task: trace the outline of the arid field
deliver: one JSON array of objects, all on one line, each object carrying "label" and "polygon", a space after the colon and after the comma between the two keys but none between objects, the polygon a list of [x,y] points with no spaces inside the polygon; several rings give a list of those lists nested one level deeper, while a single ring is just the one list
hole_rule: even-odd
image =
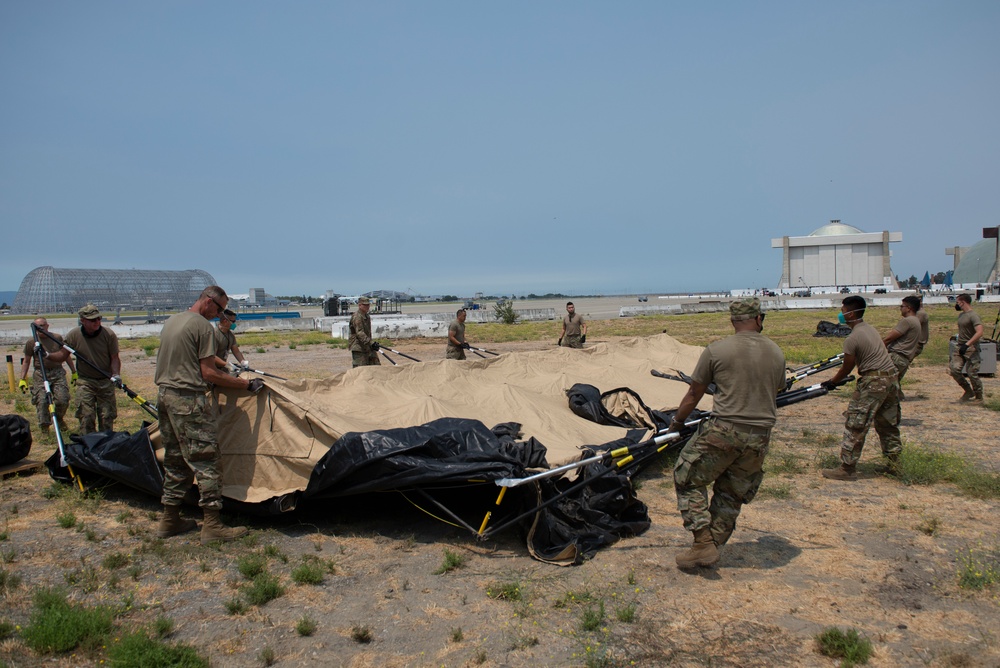
[{"label": "arid field", "polygon": [[[780,409],[761,493],[745,510],[718,567],[693,573],[677,571],[672,558],[691,542],[676,510],[669,457],[644,472],[634,482],[654,524],[645,534],[622,540],[578,567],[560,568],[532,560],[516,530],[484,543],[428,515],[399,495],[350,499],[266,519],[227,517],[253,528],[247,539],[203,548],[196,532],[162,541],[154,537],[159,502],[115,483],[81,492],[51,480],[46,472],[5,477],[0,488],[0,666],[188,665],[237,666],[850,666],[822,653],[818,636],[831,628],[843,633],[851,650],[870,642],[869,666],[1000,666],[1000,387],[996,378],[984,378],[986,405],[957,404],[961,392],[946,372],[947,337],[954,333],[954,311],[931,308],[932,342],[905,378],[902,433],[906,450],[900,477],[878,475],[878,438],[870,434],[858,482],[824,481],[817,472],[836,458],[849,389]],[[240,346],[256,368],[291,378],[319,377],[348,370],[351,354],[321,333],[239,335]],[[731,333],[727,315],[710,315],[593,320],[587,343],[665,332],[686,343],[701,345]],[[794,367],[838,353],[843,340],[811,337],[819,320],[836,320],[834,311],[769,313],[765,327]],[[468,340],[501,353],[551,348],[558,337],[559,322],[468,326]],[[123,377],[130,387],[152,401],[156,341],[123,342]],[[386,342],[423,361],[445,356],[442,339]],[[0,393],[0,414],[21,413],[35,425],[34,409],[24,395],[6,390]],[[134,432],[145,414],[123,394],[117,428]],[[897,321],[897,309],[870,309],[868,320],[884,332]],[[56,442],[37,433],[30,459],[47,459]],[[64,635],[79,627],[82,639],[66,649]],[[990,331],[995,313],[978,308]],[[67,431],[77,428],[70,408]],[[18,346],[4,349],[19,358]]]}]

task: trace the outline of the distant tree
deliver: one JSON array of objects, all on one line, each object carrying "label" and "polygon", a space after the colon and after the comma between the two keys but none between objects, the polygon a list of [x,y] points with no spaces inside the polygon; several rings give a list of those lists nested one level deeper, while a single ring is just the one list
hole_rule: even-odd
[{"label": "distant tree", "polygon": [[944,284],[947,278],[947,272],[936,272],[932,277],[932,282],[936,284]]},{"label": "distant tree", "polygon": [[4,303],[1,305],[0,304],[0,309],[1,309],[5,310],[10,308],[6,302],[2,302]]},{"label": "distant tree", "polygon": [[494,310],[494,314],[497,320],[505,324],[514,324],[518,321],[518,316],[513,307],[513,300],[502,298],[495,303]]},{"label": "distant tree", "polygon": [[445,302],[452,302],[460,300],[457,296],[453,295],[445,295],[441,297],[440,301]]}]

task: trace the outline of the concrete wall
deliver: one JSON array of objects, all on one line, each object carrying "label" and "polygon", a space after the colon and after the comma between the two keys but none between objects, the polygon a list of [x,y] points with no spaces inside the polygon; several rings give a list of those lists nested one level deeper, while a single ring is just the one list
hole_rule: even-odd
[{"label": "concrete wall", "polygon": [[[373,337],[398,339],[422,337],[447,337],[449,324],[455,319],[455,313],[403,314],[371,314]],[[333,338],[349,339],[349,325],[350,317],[346,316],[317,318],[319,330],[329,329]],[[555,320],[555,309],[545,309],[514,309],[520,320],[527,321]],[[467,310],[466,323],[489,323],[496,322],[492,309]]]}]

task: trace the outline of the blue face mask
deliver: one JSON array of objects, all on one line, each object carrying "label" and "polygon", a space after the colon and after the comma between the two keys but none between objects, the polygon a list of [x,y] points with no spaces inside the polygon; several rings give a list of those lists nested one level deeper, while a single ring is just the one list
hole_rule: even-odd
[{"label": "blue face mask", "polygon": [[235,321],[231,323],[230,327],[230,331],[235,331],[236,327],[237,326]]},{"label": "blue face mask", "polygon": [[[845,312],[842,312],[838,313],[838,322],[843,325],[846,325],[847,323],[845,315]],[[860,309],[856,309],[852,310],[847,312],[855,312],[859,310]]]}]

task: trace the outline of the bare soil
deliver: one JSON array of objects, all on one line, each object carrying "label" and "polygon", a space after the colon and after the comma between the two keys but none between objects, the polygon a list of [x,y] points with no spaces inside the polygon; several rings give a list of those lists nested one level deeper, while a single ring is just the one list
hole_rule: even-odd
[{"label": "bare soil", "polygon": [[[370,666],[613,666],[835,666],[839,662],[816,652],[815,636],[827,627],[856,628],[875,644],[871,666],[1000,666],[1000,605],[997,588],[978,591],[959,588],[956,576],[969,549],[999,550],[998,500],[974,500],[949,485],[907,486],[892,478],[869,473],[856,482],[831,482],[818,476],[821,460],[837,453],[847,392],[783,407],[772,441],[771,468],[758,499],[746,507],[717,568],[690,573],[677,570],[672,559],[691,542],[677,514],[669,467],[655,466],[640,476],[639,498],[649,505],[653,525],[644,535],[623,540],[578,567],[558,568],[531,559],[517,531],[482,544],[462,530],[437,521],[398,496],[341,501],[276,518],[238,518],[253,527],[251,539],[214,547],[201,547],[196,532],[159,542],[153,538],[158,502],[118,485],[107,486],[94,501],[65,490],[53,499],[42,494],[53,486],[46,473],[4,479],[0,491],[3,570],[21,577],[21,586],[5,591],[0,618],[23,627],[31,614],[31,591],[44,586],[67,586],[74,601],[131,607],[121,619],[131,629],[166,615],[177,625],[168,640],[194,646],[216,666],[266,665],[269,651],[277,665]],[[942,366],[915,366],[905,381],[903,441],[957,454],[989,470],[1000,470],[997,411],[954,403],[960,392]],[[255,368],[291,378],[323,376],[348,369],[350,353],[320,345],[297,349],[243,350]],[[282,597],[233,615],[226,608],[246,584],[236,567],[241,556],[266,553],[269,569],[287,589]],[[0,643],[0,660],[11,666],[98,666],[105,653],[36,656],[16,634]],[[124,376],[133,388],[152,388],[152,360],[139,351],[126,352]],[[332,570],[319,585],[296,585],[290,573],[305,559],[318,559]],[[397,349],[422,360],[444,356],[440,340],[396,343]],[[498,352],[545,348],[545,343],[491,345]],[[313,636],[298,635],[295,624],[307,616],[317,623]],[[499,600],[490,595],[516,584],[521,601]],[[116,552],[128,556],[128,566],[113,569],[105,559]],[[448,551],[465,563],[438,575]],[[877,437],[871,434],[863,462],[878,459]],[[61,529],[57,516],[73,512],[77,526]],[[32,458],[48,457],[54,447],[36,444]],[[996,393],[997,380],[985,379],[988,393]],[[492,498],[469,500],[488,509]]]}]

